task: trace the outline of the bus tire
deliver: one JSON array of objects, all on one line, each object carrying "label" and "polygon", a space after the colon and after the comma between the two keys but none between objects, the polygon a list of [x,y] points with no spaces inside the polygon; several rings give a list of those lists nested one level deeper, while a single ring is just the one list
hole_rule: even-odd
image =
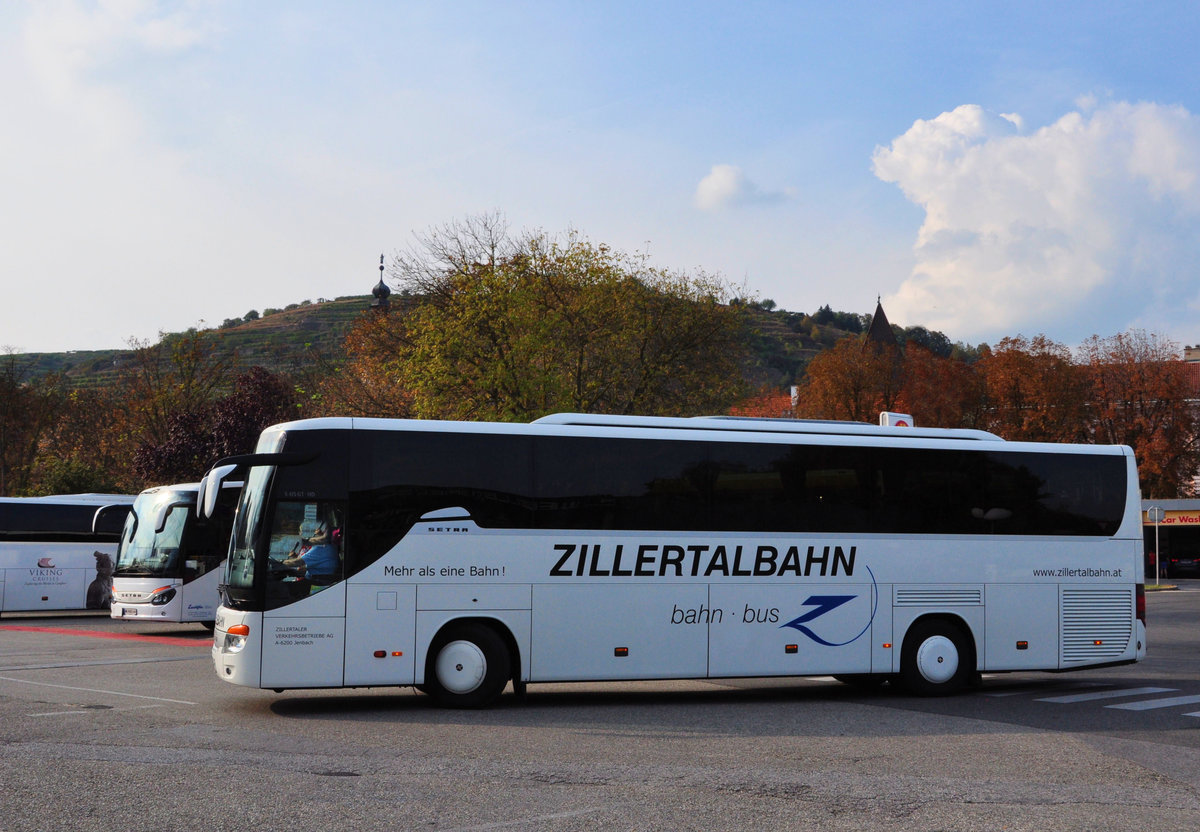
[{"label": "bus tire", "polygon": [[901,677],[905,685],[911,692],[924,696],[937,696],[957,693],[965,688],[975,671],[974,654],[967,636],[959,626],[943,619],[927,619],[918,622],[911,627],[904,641],[901,659]]},{"label": "bus tire", "polygon": [[442,631],[432,643],[427,658],[424,687],[440,706],[458,708],[478,708],[488,705],[496,699],[506,686],[511,675],[511,659],[505,642],[492,628],[477,622],[466,622],[449,626]]}]

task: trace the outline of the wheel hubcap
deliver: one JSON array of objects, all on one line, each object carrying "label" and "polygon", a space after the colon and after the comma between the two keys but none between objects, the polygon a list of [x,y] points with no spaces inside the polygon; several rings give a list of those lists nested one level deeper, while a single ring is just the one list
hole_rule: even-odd
[{"label": "wheel hubcap", "polygon": [[444,646],[439,654],[435,664],[435,670],[439,684],[448,691],[459,694],[468,693],[476,689],[482,682],[487,670],[487,661],[483,652],[475,643],[460,640],[451,642]]},{"label": "wheel hubcap", "polygon": [[933,684],[947,683],[956,674],[959,664],[959,655],[953,641],[945,636],[938,635],[926,639],[917,650],[916,661],[917,668],[924,679]]}]

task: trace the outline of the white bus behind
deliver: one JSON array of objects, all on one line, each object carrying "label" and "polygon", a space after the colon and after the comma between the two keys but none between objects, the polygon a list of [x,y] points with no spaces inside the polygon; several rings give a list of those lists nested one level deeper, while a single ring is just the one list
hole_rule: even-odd
[{"label": "white bus behind", "polygon": [[0,612],[78,610],[108,610],[111,598],[111,579],[121,527],[133,501],[130,495],[77,494],[30,498],[0,498]]},{"label": "white bus behind", "polygon": [[198,483],[186,483],[146,489],[137,497],[125,523],[117,553],[113,582],[112,618],[126,620],[176,622],[198,622],[211,629],[219,600],[218,586],[228,546],[234,511],[241,483],[224,483],[210,516],[197,511]]}]

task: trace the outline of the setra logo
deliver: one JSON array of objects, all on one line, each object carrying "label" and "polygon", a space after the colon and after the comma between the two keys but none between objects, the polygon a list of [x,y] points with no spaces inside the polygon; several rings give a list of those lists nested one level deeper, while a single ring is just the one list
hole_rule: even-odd
[{"label": "setra logo", "polygon": [[46,569],[55,568],[52,558],[48,557],[44,557],[39,559],[37,563],[37,567]]}]

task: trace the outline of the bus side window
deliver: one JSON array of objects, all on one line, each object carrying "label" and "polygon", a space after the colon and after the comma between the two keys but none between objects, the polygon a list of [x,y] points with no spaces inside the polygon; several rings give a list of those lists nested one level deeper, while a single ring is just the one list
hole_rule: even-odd
[{"label": "bus side window", "polygon": [[277,507],[271,539],[271,557],[277,567],[270,572],[278,581],[302,584],[289,589],[296,593],[315,591],[341,580],[343,572],[341,549],[343,511],[341,506],[326,502],[289,503],[281,501]]}]

